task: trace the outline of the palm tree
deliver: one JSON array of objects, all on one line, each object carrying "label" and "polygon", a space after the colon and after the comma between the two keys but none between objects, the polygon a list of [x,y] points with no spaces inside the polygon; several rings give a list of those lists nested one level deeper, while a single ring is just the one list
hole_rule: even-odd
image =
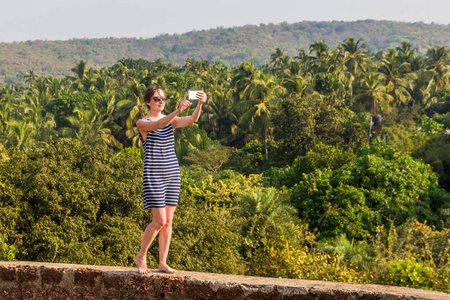
[{"label": "palm tree", "polygon": [[[279,194],[276,190],[271,188],[266,190],[262,189],[258,189],[247,192],[238,200],[238,204],[232,212],[240,222],[241,234],[244,240],[241,247],[240,251],[244,258],[249,264],[253,270],[258,270],[262,274],[276,276],[277,269],[285,258],[279,255],[284,249],[295,248],[299,248],[301,245],[299,226],[297,224],[297,220],[295,209],[286,203],[284,197]],[[267,263],[271,260],[282,260],[278,263]]]},{"label": "palm tree", "polygon": [[279,103],[277,96],[286,91],[283,86],[279,85],[274,77],[260,73],[258,78],[253,78],[248,84],[242,93],[242,99],[245,99],[238,104],[238,109],[242,109],[246,112],[240,117],[239,122],[242,125],[250,126],[252,132],[259,131],[260,133],[260,137],[264,144],[264,148],[266,159],[268,159],[268,150],[267,145],[268,133],[270,126],[271,108]]},{"label": "palm tree", "polygon": [[397,58],[401,63],[405,62],[410,63],[412,62],[415,56],[415,52],[417,52],[417,49],[412,47],[411,43],[407,41],[403,41],[401,44],[401,46],[396,48],[397,52]]},{"label": "palm tree", "polygon": [[323,41],[325,40],[319,40],[321,41],[316,41],[316,42],[310,45],[310,53],[314,53],[316,58],[320,58],[327,54],[328,51],[329,53],[329,46]]},{"label": "palm tree", "polygon": [[326,61],[328,56],[330,52],[330,50],[328,46],[324,41],[325,40],[320,40],[310,45],[310,47],[308,59],[308,71],[311,71],[316,73],[319,72],[323,72],[327,70],[327,66]]},{"label": "palm tree", "polygon": [[203,113],[200,118],[201,121],[207,121],[209,124],[208,129],[210,130],[212,138],[219,140],[223,139],[228,141],[232,138],[236,138],[232,135],[230,130],[232,125],[237,123],[237,118],[234,112],[233,105],[234,107],[234,102],[231,96],[231,91],[227,86],[217,85],[212,93],[212,97],[208,101],[208,106],[204,108],[206,113],[207,114]]},{"label": "palm tree", "polygon": [[431,92],[432,88],[433,80],[429,78],[428,74],[425,70],[421,70],[416,73],[416,77],[413,83],[413,88],[410,94],[413,100],[413,104],[418,104],[425,109],[426,109],[437,103],[437,96],[432,96]]},{"label": "palm tree", "polygon": [[31,85],[36,81],[37,77],[37,76],[34,72],[33,70],[29,70],[27,74],[24,78],[25,82],[29,84],[30,85]]},{"label": "palm tree", "polygon": [[135,125],[136,121],[146,115],[148,110],[145,103],[142,100],[146,87],[145,85],[141,83],[136,79],[131,79],[128,84],[126,99],[122,100],[117,103],[117,114],[121,124],[125,131],[125,136],[132,141],[132,145],[138,147],[140,146],[139,136],[137,128]]},{"label": "palm tree", "polygon": [[81,82],[81,83],[83,90],[89,93],[91,93],[95,90],[95,86],[97,77],[95,71],[91,68],[85,72],[84,78]]},{"label": "palm tree", "polygon": [[57,98],[65,94],[72,92],[72,87],[68,84],[67,79],[61,78],[61,79],[49,76],[46,79],[48,87],[49,94],[51,95],[53,99]]},{"label": "palm tree", "polygon": [[394,100],[393,96],[389,94],[387,88],[384,84],[383,79],[381,75],[377,73],[369,73],[367,77],[362,79],[360,87],[356,90],[355,100],[363,105],[361,107],[369,107],[371,114],[379,114],[381,109],[386,110],[390,110],[390,103]]},{"label": "palm tree", "polygon": [[358,69],[361,69],[363,64],[368,60],[368,56],[363,50],[367,47],[363,42],[362,44],[362,39],[358,39],[356,42],[354,38],[348,38],[343,41],[342,48],[344,52],[344,63],[347,69],[352,75],[356,77],[358,73]]},{"label": "palm tree", "polygon": [[383,79],[386,87],[386,91],[392,95],[393,99],[393,104],[398,105],[398,104],[407,102],[411,97],[409,91],[412,87],[410,79],[414,78],[414,74],[410,72],[410,64],[407,62],[400,62],[397,58],[396,53],[392,49],[388,49],[386,56],[381,62],[381,66],[377,69]]},{"label": "palm tree", "polygon": [[75,67],[70,70],[74,73],[75,77],[74,77],[76,82],[80,83],[85,79],[85,75],[88,69],[87,66],[87,62],[83,60],[81,60]]},{"label": "palm tree", "polygon": [[281,48],[276,48],[276,52],[270,55],[271,62],[275,68],[276,69],[281,70],[289,66],[290,61],[290,57],[284,54],[284,50],[280,49]]},{"label": "palm tree", "polygon": [[127,77],[127,73],[128,69],[127,68],[122,62],[119,62],[116,69],[113,72],[112,77],[117,80],[120,85],[124,85],[126,81]]},{"label": "palm tree", "polygon": [[64,128],[62,132],[63,136],[74,138],[88,145],[92,145],[103,144],[111,147],[115,147],[120,149],[124,146],[113,136],[111,128],[106,127],[110,120],[109,118],[101,115],[94,105],[90,105],[87,109],[82,109],[78,108],[74,109],[75,116],[70,116],[66,118],[71,124],[71,128]]},{"label": "palm tree", "polygon": [[380,109],[390,110],[390,103],[395,99],[388,91],[380,74],[376,73],[369,73],[369,75],[361,81],[361,85],[357,90],[355,97],[355,101],[361,103],[363,108],[369,106],[370,110],[369,135],[369,142],[370,142],[372,126],[372,116],[377,115],[381,115]]},{"label": "palm tree", "polygon": [[231,84],[234,88],[235,95],[238,101],[239,97],[249,84],[255,79],[261,77],[261,72],[254,64],[252,59],[250,62],[242,62],[239,66],[235,71]]},{"label": "palm tree", "polygon": [[281,83],[286,89],[286,94],[290,95],[294,94],[300,97],[304,96],[306,93],[310,92],[311,84],[310,86],[311,77],[311,73],[305,73],[304,65],[302,65],[302,62],[298,60],[291,61],[285,77],[283,78]]},{"label": "palm tree", "polygon": [[36,143],[34,139],[35,133],[36,135],[36,130],[33,124],[29,122],[17,121],[18,120],[7,121],[8,133],[7,131],[6,141],[7,147],[15,147],[20,149],[29,148],[33,147]]},{"label": "palm tree", "polygon": [[427,71],[432,79],[433,79],[435,88],[434,92],[437,92],[438,88],[442,88],[450,85],[450,51],[445,49],[444,47],[437,47],[428,50],[426,55]]}]

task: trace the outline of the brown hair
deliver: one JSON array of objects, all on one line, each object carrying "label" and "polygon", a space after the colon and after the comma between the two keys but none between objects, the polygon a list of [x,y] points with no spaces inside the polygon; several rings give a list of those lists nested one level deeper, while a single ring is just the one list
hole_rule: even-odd
[{"label": "brown hair", "polygon": [[155,93],[158,90],[162,90],[162,87],[158,85],[154,84],[153,84],[149,86],[145,92],[143,98],[144,102],[150,101],[152,97]]}]

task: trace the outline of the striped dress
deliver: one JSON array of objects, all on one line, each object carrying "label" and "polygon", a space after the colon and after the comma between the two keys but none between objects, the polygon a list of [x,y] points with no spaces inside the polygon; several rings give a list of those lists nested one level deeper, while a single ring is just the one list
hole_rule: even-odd
[{"label": "striped dress", "polygon": [[175,154],[174,143],[174,136],[172,124],[170,123],[162,129],[147,132],[146,140],[144,141],[140,133],[139,134],[144,150],[143,194],[144,198],[143,202],[145,210],[150,210],[153,208],[165,208],[166,205],[177,206],[178,202],[180,187],[180,172],[178,160]]}]

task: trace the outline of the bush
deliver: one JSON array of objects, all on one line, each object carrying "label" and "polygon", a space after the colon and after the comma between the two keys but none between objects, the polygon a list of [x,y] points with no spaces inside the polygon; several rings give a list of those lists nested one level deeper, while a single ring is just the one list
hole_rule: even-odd
[{"label": "bush", "polygon": [[17,249],[14,245],[10,245],[6,244],[2,238],[0,236],[0,261],[11,261],[15,260],[16,252],[17,254]]},{"label": "bush", "polygon": [[[229,215],[225,214],[221,211],[206,210],[203,206],[195,205],[195,200],[189,196],[182,189],[181,201],[174,216],[173,227],[173,233],[169,255],[169,259],[171,266],[188,271],[221,273],[234,274],[244,274],[246,270],[245,263],[238,251],[240,243],[240,237],[238,233],[232,229],[232,220]],[[150,250],[152,257],[158,257],[158,248],[155,241]],[[158,261],[151,261],[150,266],[158,267]]]},{"label": "bush", "polygon": [[319,232],[321,237],[332,237],[344,233],[348,238],[365,239],[371,239],[375,234],[376,227],[391,220],[397,226],[403,223],[410,217],[416,217],[420,220],[427,220],[436,225],[440,225],[439,219],[440,211],[448,207],[448,194],[438,187],[436,177],[429,166],[412,158],[407,154],[399,152],[384,143],[360,148],[357,159],[333,171],[328,169],[318,169],[311,173],[302,175],[301,181],[291,189],[291,202],[298,208],[300,217],[310,223],[310,228]]},{"label": "bush", "polygon": [[278,276],[299,279],[320,280],[353,283],[363,282],[364,279],[358,275],[356,271],[346,266],[346,264],[340,260],[326,253],[318,251],[316,252],[309,252],[306,248],[300,249],[290,248],[292,249],[286,249],[283,255],[286,261],[286,266],[278,270]]},{"label": "bush", "polygon": [[351,148],[345,151],[344,151],[334,146],[319,143],[310,151],[305,156],[301,156],[295,159],[291,166],[283,170],[275,167],[271,168],[264,173],[267,181],[273,186],[279,187],[284,186],[291,187],[300,181],[302,175],[305,174],[310,173],[318,169],[328,169],[335,170],[348,163],[354,160],[356,157]]},{"label": "bush", "polygon": [[260,174],[274,165],[274,158],[276,155],[277,144],[274,141],[269,139],[268,142],[268,147],[269,159],[267,160],[265,159],[264,150],[264,145],[257,140],[253,140],[237,151],[237,152],[231,159],[227,166],[245,175],[254,174]]},{"label": "bush", "polygon": [[424,265],[424,264],[416,262],[415,260],[399,260],[390,262],[387,272],[387,276],[386,280],[388,284],[408,287],[429,289],[433,287],[433,282],[434,272],[433,268]]},{"label": "bush", "polygon": [[255,189],[244,194],[236,201],[232,214],[235,220],[235,225],[236,231],[240,233],[241,239],[239,250],[248,268],[248,275],[267,276],[277,276],[279,270],[287,267],[287,259],[284,253],[291,247],[297,249],[314,242],[315,237],[308,232],[305,225],[301,224],[296,217],[296,212],[275,189]]},{"label": "bush", "polygon": [[[111,151],[102,146],[87,146],[75,141],[61,139],[52,143],[42,150],[25,150],[11,149],[8,154],[11,159],[3,164],[0,173],[0,177],[4,186],[0,188],[0,211],[1,229],[7,243],[14,244],[20,232],[21,243],[17,243],[17,259],[25,260],[82,263],[122,265],[130,266],[134,264],[134,255],[140,240],[140,229],[146,222],[147,214],[142,208],[142,175],[143,161],[132,155],[116,155]],[[118,227],[109,231],[105,227],[112,219]],[[115,237],[123,244],[111,246]],[[123,223],[133,220],[129,226]],[[136,234],[130,234],[134,230],[138,230]]]}]

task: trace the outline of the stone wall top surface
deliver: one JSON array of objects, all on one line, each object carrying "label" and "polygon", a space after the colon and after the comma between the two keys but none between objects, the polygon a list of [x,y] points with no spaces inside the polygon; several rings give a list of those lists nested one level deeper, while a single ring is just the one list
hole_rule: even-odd
[{"label": "stone wall top surface", "polygon": [[[88,265],[30,262],[19,261],[5,262],[0,262],[0,291],[5,295],[13,292],[16,284],[22,292],[16,292],[23,296],[23,290],[29,290],[33,288],[41,293],[49,293],[48,283],[53,283],[59,290],[66,290],[71,293],[101,293],[110,296],[114,294],[116,299],[125,299],[130,297],[132,288],[138,291],[159,291],[169,284],[171,288],[164,293],[156,292],[152,299],[158,299],[158,295],[165,299],[226,299],[217,293],[226,291],[224,295],[229,296],[238,291],[234,299],[254,299],[259,297],[251,295],[266,295],[261,298],[272,299],[425,299],[450,300],[450,294],[402,287],[367,284],[354,284],[309,280],[303,280],[246,276],[180,271],[175,274],[166,274],[153,269],[151,273],[144,275],[140,275],[135,268]],[[16,299],[23,299],[28,298],[24,296]]]}]

